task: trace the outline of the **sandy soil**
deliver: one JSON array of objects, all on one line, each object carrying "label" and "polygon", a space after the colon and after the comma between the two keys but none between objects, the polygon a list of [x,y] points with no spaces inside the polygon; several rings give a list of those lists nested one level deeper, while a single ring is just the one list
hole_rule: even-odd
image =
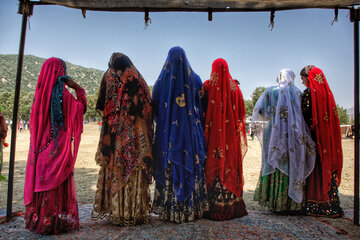
[{"label": "sandy soil", "polygon": [[[85,125],[77,161],[75,167],[75,172],[78,200],[81,203],[92,203],[95,195],[97,179],[99,169],[94,160],[95,153],[97,149],[99,134],[97,123],[91,123]],[[244,175],[245,179],[244,192],[244,198],[248,209],[261,209],[257,203],[252,201],[254,192],[260,172],[261,162],[261,149],[258,140],[252,140],[248,137],[248,151],[244,160]],[[22,132],[18,132],[16,152],[14,183],[13,206],[13,210],[24,210],[23,201],[23,188],[24,184],[27,154],[29,147],[29,130],[23,130]],[[354,166],[354,141],[349,139],[345,139],[342,141],[344,160],[341,185],[339,189],[341,204],[344,209],[349,209],[353,208]],[[0,183],[0,208],[6,208],[7,195],[8,187],[7,188],[8,181],[4,181]],[[8,177],[9,153],[10,147],[4,151],[4,164],[2,172],[4,176]],[[8,142],[10,142],[11,133],[9,133]]]}]

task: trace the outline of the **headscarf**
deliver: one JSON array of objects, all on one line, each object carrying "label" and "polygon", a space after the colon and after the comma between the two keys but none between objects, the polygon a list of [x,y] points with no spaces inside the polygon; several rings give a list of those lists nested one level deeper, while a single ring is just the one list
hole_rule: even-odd
[{"label": "headscarf", "polygon": [[244,182],[242,166],[243,159],[247,150],[247,143],[245,126],[246,120],[246,114],[244,101],[242,93],[239,87],[230,75],[227,62],[223,59],[219,58],[213,62],[212,67],[211,78],[204,83],[204,89],[207,94],[207,107],[204,132],[206,137],[207,149],[206,172],[206,180],[208,185],[212,185],[215,178],[218,176],[225,187],[237,196],[241,197]]},{"label": "headscarf", "polygon": [[311,137],[309,130],[301,113],[301,92],[294,84],[294,80],[295,76],[293,71],[289,69],[283,69],[278,76],[275,86],[267,88],[260,97],[255,105],[252,116],[252,129],[260,140],[262,147],[262,176],[274,173],[276,169],[289,176],[289,181],[288,196],[292,198],[295,202],[301,203],[303,199],[303,188],[306,178],[310,175],[314,168],[316,155],[315,152],[316,146]]},{"label": "headscarf", "polygon": [[154,86],[153,91],[153,103],[154,115],[156,122],[155,145],[155,161],[154,178],[158,183],[165,187],[165,170],[172,162],[173,185],[175,194],[178,201],[182,202],[188,198],[194,189],[195,177],[201,178],[202,174],[202,169],[205,159],[205,142],[202,124],[202,111],[200,97],[200,91],[202,87],[202,83],[199,77],[192,69],[186,57],[184,50],[179,47],[174,47],[169,50],[168,56],[159,77]]},{"label": "headscarf", "polygon": [[[30,121],[30,147],[28,157],[25,180],[24,193],[24,200],[25,206],[31,203],[34,192],[48,191],[57,187],[67,179],[73,170],[77,155],[83,128],[83,116],[86,105],[76,100],[74,96],[62,85],[63,91],[61,95],[58,99],[62,102],[62,112],[64,129],[59,129],[58,136],[58,148],[56,149],[53,139],[54,134],[54,130],[51,124],[51,116],[54,109],[51,105],[51,100],[53,89],[58,79],[66,74],[65,63],[61,60],[57,58],[50,58],[45,61],[42,67],[38,80],[31,112]],[[83,95],[85,90],[81,89]]]},{"label": "headscarf", "polygon": [[[103,118],[103,123],[96,160],[99,165],[109,167],[110,189],[112,194],[116,194],[119,191],[126,185],[129,178],[136,168],[145,162],[146,166],[147,176],[151,176],[150,172],[152,163],[152,150],[151,141],[153,134],[151,98],[148,86],[142,76],[127,56],[121,53],[113,53],[109,62],[109,68],[104,74],[101,84],[97,102],[96,109]],[[152,180],[146,179],[150,182]]]},{"label": "headscarf", "polygon": [[324,188],[324,196],[330,190],[332,173],[336,171],[337,177],[337,185],[340,185],[343,160],[341,140],[341,135],[340,126],[336,103],[327,81],[321,69],[313,66],[306,66],[303,70],[306,74],[301,74],[307,77],[311,91],[312,113],[312,124],[311,128],[316,131],[317,150],[320,158],[322,173],[322,185]]}]

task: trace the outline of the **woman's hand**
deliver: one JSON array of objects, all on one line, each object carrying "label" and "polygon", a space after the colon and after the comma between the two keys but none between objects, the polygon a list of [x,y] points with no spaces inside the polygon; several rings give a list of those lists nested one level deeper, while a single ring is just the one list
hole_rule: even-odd
[{"label": "woman's hand", "polygon": [[74,81],[73,80],[71,77],[67,77],[64,82],[65,82],[65,83],[68,87],[76,90],[76,89],[80,88],[80,85]]}]

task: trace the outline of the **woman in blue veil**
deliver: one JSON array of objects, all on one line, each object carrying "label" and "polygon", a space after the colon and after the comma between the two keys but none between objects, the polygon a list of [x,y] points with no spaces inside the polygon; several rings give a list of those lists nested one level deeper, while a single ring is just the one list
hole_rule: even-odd
[{"label": "woman in blue veil", "polygon": [[203,169],[206,153],[206,146],[202,124],[203,120],[203,114],[201,104],[202,83],[200,78],[192,69],[186,57],[184,50],[179,47],[174,47],[169,50],[168,56],[159,77],[154,86],[152,95],[154,118],[156,125],[154,148],[154,176],[156,184],[154,200],[153,204],[154,212],[158,214],[165,220],[178,223],[186,222],[202,217],[204,212],[208,210],[207,194],[204,183],[204,174]]}]

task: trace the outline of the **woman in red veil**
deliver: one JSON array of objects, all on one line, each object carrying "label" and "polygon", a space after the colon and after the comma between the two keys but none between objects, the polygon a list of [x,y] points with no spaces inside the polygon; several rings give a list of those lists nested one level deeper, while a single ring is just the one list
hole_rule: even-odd
[{"label": "woman in red veil", "polygon": [[341,141],[341,136],[340,127],[336,104],[332,93],[322,70],[312,65],[308,65],[301,70],[300,74],[304,84],[307,88],[304,91],[302,97],[302,112],[309,128],[313,139],[317,144],[317,150],[315,166],[314,170],[311,175],[307,178],[306,191],[306,203],[305,210],[307,214],[312,215],[320,216],[339,217],[343,216],[343,211],[340,205],[338,194],[338,187],[340,184],[343,159]]},{"label": "woman in red veil", "polygon": [[211,78],[204,83],[204,89],[205,93],[204,100],[207,103],[204,133],[207,145],[207,158],[205,166],[206,180],[208,187],[208,192],[210,208],[207,217],[216,220],[224,220],[241,217],[247,214],[246,207],[242,197],[244,181],[243,174],[242,163],[247,150],[247,144],[245,128],[246,116],[245,106],[241,90],[234,79],[230,76],[228,65],[225,60],[220,58],[215,60],[212,65],[212,69]]}]

